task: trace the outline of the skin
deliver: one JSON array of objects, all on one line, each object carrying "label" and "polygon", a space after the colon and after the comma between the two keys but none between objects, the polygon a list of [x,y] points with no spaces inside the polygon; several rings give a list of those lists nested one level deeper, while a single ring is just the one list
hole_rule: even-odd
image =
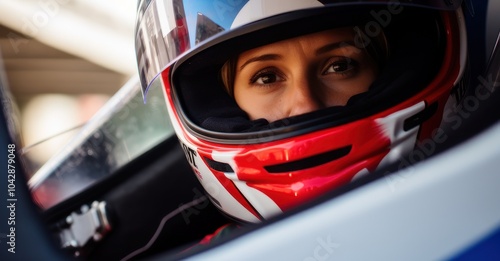
[{"label": "skin", "polygon": [[363,49],[354,46],[354,31],[350,28],[337,28],[281,41],[246,51],[238,56],[234,85],[234,96],[237,103],[248,115],[251,120],[263,118],[270,122],[298,115],[333,106],[344,106],[352,95],[366,92],[378,73],[375,63],[368,53]]}]

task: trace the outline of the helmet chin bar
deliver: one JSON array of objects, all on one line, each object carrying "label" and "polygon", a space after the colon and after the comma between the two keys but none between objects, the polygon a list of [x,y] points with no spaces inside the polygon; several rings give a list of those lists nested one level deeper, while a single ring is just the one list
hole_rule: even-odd
[{"label": "helmet chin bar", "polygon": [[[255,145],[250,150],[243,148],[228,152],[198,149],[196,154],[191,157],[200,181],[204,186],[212,201],[225,213],[247,222],[254,222],[272,217],[297,205],[308,201],[327,191],[348,183],[362,175],[395,162],[403,155],[410,153],[414,147],[422,124],[414,125],[416,118],[427,121],[437,106],[426,107],[424,101],[412,106],[381,118],[375,117],[373,121],[365,119],[362,125],[355,124],[350,127],[336,127],[337,137],[328,136],[329,129],[318,133],[316,138],[304,137],[291,138],[260,146]],[[325,150],[331,150],[324,153],[308,155],[294,154],[295,149],[310,147],[313,142]],[[355,128],[374,126],[361,140],[352,135]],[[281,155],[298,155],[292,159],[254,161],[259,157],[277,157]],[[196,142],[181,137],[181,143],[188,147],[196,146]],[[314,160],[315,164],[309,164],[311,159],[319,157],[325,159],[325,154],[329,159],[322,161]],[[318,178],[324,183],[320,189],[314,188]],[[367,147],[377,148],[368,154],[362,151]],[[295,143],[294,147],[286,148],[291,142]],[[285,176],[292,181],[281,181]],[[294,179],[306,175],[302,180]],[[355,161],[365,161],[361,165]],[[281,148],[280,154],[275,150]],[[336,157],[331,157],[331,151]],[[308,173],[315,173],[311,177]]]}]

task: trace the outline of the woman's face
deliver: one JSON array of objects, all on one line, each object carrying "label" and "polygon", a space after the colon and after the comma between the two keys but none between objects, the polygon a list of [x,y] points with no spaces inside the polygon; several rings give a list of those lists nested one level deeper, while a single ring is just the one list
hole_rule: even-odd
[{"label": "woman's face", "polygon": [[320,109],[338,105],[344,106],[351,96],[367,91],[370,85],[374,80],[378,72],[375,63],[365,50],[354,46],[354,31],[350,28],[338,28],[298,37],[274,43],[244,52],[238,57],[234,84],[234,96],[237,103],[249,116],[251,120],[263,118],[270,122],[281,119],[302,114]]}]

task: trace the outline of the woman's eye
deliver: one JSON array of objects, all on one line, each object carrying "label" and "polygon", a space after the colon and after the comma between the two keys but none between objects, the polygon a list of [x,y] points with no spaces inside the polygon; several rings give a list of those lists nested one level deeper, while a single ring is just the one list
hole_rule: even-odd
[{"label": "woman's eye", "polygon": [[264,71],[264,72],[257,73],[250,81],[252,84],[265,85],[272,84],[276,82],[279,82],[284,80],[284,78],[277,73],[268,71]]},{"label": "woman's eye", "polygon": [[338,60],[333,62],[329,64],[325,71],[324,70],[323,74],[328,74],[332,73],[343,74],[348,73],[354,69],[356,68],[356,62],[352,60],[342,59],[343,60]]},{"label": "woman's eye", "polygon": [[276,82],[278,77],[276,75],[272,74],[266,74],[268,75],[263,75],[258,78],[255,83],[262,84],[268,84]]}]

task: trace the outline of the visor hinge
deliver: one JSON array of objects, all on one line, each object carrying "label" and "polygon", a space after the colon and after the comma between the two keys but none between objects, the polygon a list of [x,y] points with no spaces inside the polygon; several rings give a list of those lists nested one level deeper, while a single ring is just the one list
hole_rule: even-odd
[{"label": "visor hinge", "polygon": [[91,245],[101,240],[111,229],[111,227],[106,210],[106,202],[100,202],[94,201],[89,208],[89,205],[83,205],[80,210],[73,212],[56,225],[56,232],[58,235],[62,248],[71,251],[76,256],[81,256],[88,252]]}]

